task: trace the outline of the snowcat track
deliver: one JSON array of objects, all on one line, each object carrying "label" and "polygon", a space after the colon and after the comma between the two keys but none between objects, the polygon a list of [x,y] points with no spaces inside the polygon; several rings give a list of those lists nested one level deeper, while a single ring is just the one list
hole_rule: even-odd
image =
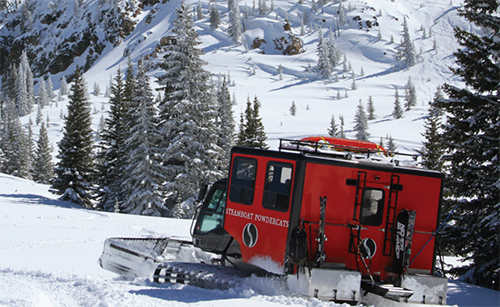
[{"label": "snowcat track", "polygon": [[167,262],[159,265],[156,269],[153,276],[153,281],[160,284],[165,283],[172,283],[187,284],[198,287],[208,289],[214,289],[225,290],[239,286],[244,280],[252,275],[252,272],[243,271],[235,267],[228,267],[198,263],[171,262]]}]

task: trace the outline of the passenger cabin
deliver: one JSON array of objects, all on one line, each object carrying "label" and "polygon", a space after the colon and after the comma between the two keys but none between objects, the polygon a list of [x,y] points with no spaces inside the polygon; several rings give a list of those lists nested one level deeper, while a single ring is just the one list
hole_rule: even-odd
[{"label": "passenger cabin", "polygon": [[212,251],[239,257],[245,262],[279,274],[294,274],[300,266],[319,268],[344,269],[350,271],[357,271],[373,280],[386,282],[399,277],[403,273],[433,274],[435,255],[435,233],[438,221],[443,177],[441,173],[414,167],[397,166],[391,154],[379,146],[371,147],[358,143],[341,145],[342,148],[334,148],[338,141],[326,138],[316,139],[307,138],[299,141],[281,140],[279,151],[233,147],[228,179],[218,183],[217,199],[211,208],[204,207],[195,227],[194,236],[196,244],[207,249],[206,245],[216,246]]}]

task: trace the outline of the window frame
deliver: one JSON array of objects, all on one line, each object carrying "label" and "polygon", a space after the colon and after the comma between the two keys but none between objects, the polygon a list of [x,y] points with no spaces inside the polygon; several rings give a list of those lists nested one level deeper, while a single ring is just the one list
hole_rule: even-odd
[{"label": "window frame", "polygon": [[[363,190],[359,216],[360,224],[368,226],[378,226],[382,225],[384,217],[385,203],[386,194],[384,190],[379,188],[369,187],[365,187]],[[364,216],[363,214],[369,207],[365,205],[366,197],[368,191],[380,191],[382,194],[381,198],[377,202],[376,213]],[[372,200],[371,196],[369,199]]]},{"label": "window frame", "polygon": [[[291,163],[271,160],[267,162],[266,168],[265,179],[262,200],[262,204],[263,208],[270,210],[282,212],[286,212],[289,210],[292,191],[292,183],[293,179],[294,165]],[[285,193],[281,193],[277,190],[269,189],[274,185],[267,180],[270,176],[270,168],[272,165],[275,169],[277,166],[281,166],[281,169],[288,168],[290,169],[290,174],[289,183],[280,184],[281,188],[287,189]],[[267,195],[274,195],[274,204],[269,205]],[[279,208],[278,203],[286,204],[286,208]],[[279,201],[279,197],[285,197],[287,201]]]},{"label": "window frame", "polygon": [[[228,198],[230,202],[251,206],[254,201],[255,188],[258,166],[258,160],[254,158],[245,157],[241,156],[236,156],[233,160],[233,166],[231,172],[231,178],[229,186],[229,194]],[[250,184],[241,184],[245,181],[250,181],[237,177],[240,175],[238,173],[240,169],[239,167],[244,162],[251,163],[253,166],[254,174]]]}]

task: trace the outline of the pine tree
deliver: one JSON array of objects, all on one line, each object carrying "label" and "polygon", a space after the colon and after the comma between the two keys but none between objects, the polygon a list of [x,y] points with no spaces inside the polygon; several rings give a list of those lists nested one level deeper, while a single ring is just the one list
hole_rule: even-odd
[{"label": "pine tree", "polygon": [[346,136],[344,130],[344,119],[343,115],[341,115],[339,116],[340,122],[340,128],[339,137],[342,138],[346,138]]},{"label": "pine tree", "polygon": [[92,153],[93,147],[90,107],[87,97],[86,86],[82,69],[77,67],[74,74],[74,82],[71,87],[71,92],[69,96],[68,114],[65,118],[63,136],[59,144],[59,153],[57,157],[60,159],[56,166],[55,171],[56,176],[51,187],[51,192],[61,195],[63,200],[68,200],[79,204],[86,207],[92,207],[94,173],[95,173]]},{"label": "pine tree", "polygon": [[239,0],[232,0],[232,4],[229,8],[229,20],[228,33],[234,43],[237,44],[239,43],[239,39],[242,33],[241,24],[241,15],[237,1]]},{"label": "pine tree", "polygon": [[252,104],[249,97],[247,97],[247,104],[244,115],[240,122],[240,133],[237,141],[237,145],[252,148],[268,149],[269,147],[265,142],[267,138],[262,121],[259,114],[260,103],[256,95]]},{"label": "pine tree", "polygon": [[53,91],[53,85],[50,76],[47,76],[47,80],[45,88],[46,88],[46,92],[49,99],[49,100],[52,99],[56,98],[56,96],[54,92]]},{"label": "pine tree", "polygon": [[292,101],[292,105],[290,107],[289,112],[290,110],[290,115],[295,116],[296,116],[296,113],[297,109],[296,105],[294,101]]},{"label": "pine tree", "polygon": [[410,77],[409,75],[407,84],[405,86],[405,107],[406,111],[410,110],[412,106],[416,106],[417,104],[416,89],[411,79],[411,75]]},{"label": "pine tree", "polygon": [[197,33],[193,28],[191,16],[187,7],[182,3],[176,14],[177,18],[173,22],[173,31],[177,38],[177,44],[167,46],[167,54],[160,66],[166,73],[157,79],[164,92],[164,100],[159,104],[162,136],[162,147],[164,151],[164,164],[167,168],[167,181],[165,185],[167,198],[177,204],[172,215],[176,217],[191,217],[194,212],[196,198],[199,183],[206,181],[214,181],[223,175],[218,169],[222,155],[221,149],[217,144],[218,130],[215,124],[215,118],[217,114],[217,105],[213,103],[212,90],[210,83],[210,73],[202,67],[206,64],[201,58],[203,51],[196,46],[200,44]]},{"label": "pine tree", "polygon": [[440,132],[441,120],[440,110],[434,105],[438,100],[444,98],[438,96],[439,91],[436,95],[434,102],[430,102],[429,112],[425,120],[424,125],[425,131],[421,134],[425,139],[422,143],[423,146],[420,152],[423,160],[423,166],[430,170],[443,171],[444,167],[444,162],[443,158],[444,154],[444,149],[441,140]]},{"label": "pine tree", "polygon": [[368,140],[370,135],[368,132],[368,123],[366,113],[363,105],[360,99],[355,116],[354,121],[355,122],[354,131],[356,131],[356,137],[357,139],[366,141]]},{"label": "pine tree", "polygon": [[375,110],[374,104],[373,97],[370,95],[368,99],[367,109],[368,115],[368,120],[372,120],[376,119]]},{"label": "pine tree", "polygon": [[499,290],[500,260],[500,225],[499,212],[500,186],[498,181],[500,177],[499,156],[500,104],[499,93],[500,83],[499,36],[498,31],[500,20],[498,16],[499,2],[492,0],[466,0],[458,13],[483,30],[472,33],[460,28],[455,28],[455,35],[462,49],[455,53],[458,67],[452,69],[453,73],[465,80],[466,88],[462,89],[446,84],[443,89],[449,98],[438,100],[436,106],[444,110],[446,117],[441,140],[450,158],[447,185],[450,195],[446,202],[459,205],[452,216],[452,227],[448,228],[445,236],[457,254],[473,262],[457,271],[467,272],[463,279],[472,283],[494,289]]},{"label": "pine tree", "polygon": [[61,84],[59,90],[60,94],[63,95],[68,95],[69,91],[68,93],[68,85],[65,77],[62,77]]},{"label": "pine tree", "polygon": [[216,4],[212,4],[210,12],[210,27],[212,31],[218,28],[221,23],[221,20],[219,12],[215,5]]},{"label": "pine tree", "polygon": [[330,78],[331,74],[332,74],[333,68],[330,61],[328,47],[323,37],[322,31],[321,27],[318,32],[318,44],[317,49],[318,59],[317,70],[321,78],[327,79]]},{"label": "pine tree", "polygon": [[387,147],[386,149],[391,152],[395,152],[397,148],[397,146],[395,144],[394,140],[390,134],[387,138]]},{"label": "pine tree", "polygon": [[121,204],[123,200],[123,193],[121,193],[121,187],[124,177],[124,169],[126,164],[125,139],[128,135],[128,115],[130,107],[127,103],[124,98],[125,85],[123,80],[123,76],[119,68],[111,87],[111,96],[109,100],[110,108],[109,115],[105,120],[105,126],[101,134],[101,141],[99,145],[100,150],[98,156],[99,165],[98,166],[98,176],[97,183],[99,187],[99,207],[107,211],[113,211],[114,207],[116,203]]},{"label": "pine tree", "polygon": [[158,126],[157,109],[154,102],[154,96],[149,84],[149,79],[146,74],[146,67],[142,59],[138,65],[136,80],[137,84],[136,96],[130,109],[129,120],[130,131],[129,136],[125,141],[126,151],[128,153],[124,179],[122,186],[122,193],[126,196],[122,206],[123,212],[146,215],[161,216],[165,214],[168,210],[164,205],[162,184],[166,179],[166,170],[162,163],[161,155],[159,145],[161,139],[161,135]]},{"label": "pine tree", "polygon": [[[31,110],[35,102],[34,85],[33,74],[30,67],[28,58],[26,52],[27,51],[23,51],[21,56],[20,63],[21,70],[24,76],[25,76],[26,84],[27,106],[28,109]],[[53,98],[51,97],[49,96],[49,98]]]},{"label": "pine tree", "polygon": [[402,110],[397,87],[396,86],[395,92],[395,96],[394,109],[392,115],[393,115],[395,119],[399,119],[403,117],[403,110]]},{"label": "pine tree", "polygon": [[408,67],[413,67],[416,63],[416,55],[414,46],[412,41],[410,37],[409,31],[406,18],[404,18],[403,33],[403,38],[401,47],[402,49],[402,53],[403,59]]},{"label": "pine tree", "polygon": [[49,101],[48,95],[47,95],[45,82],[43,78],[43,76],[40,80],[38,95],[38,102],[40,109],[42,109],[48,105]]},{"label": "pine tree", "polygon": [[22,126],[14,103],[9,100],[7,100],[3,115],[3,126],[1,131],[0,148],[5,156],[6,158],[2,172],[15,176],[28,179],[31,179],[32,154],[28,137]]},{"label": "pine tree", "polygon": [[54,166],[52,162],[51,147],[46,128],[44,123],[42,122],[40,129],[39,136],[35,153],[35,161],[33,169],[33,181],[40,183],[49,184],[53,178],[53,174]]},{"label": "pine tree", "polygon": [[229,165],[230,153],[231,148],[235,145],[235,122],[232,108],[233,104],[226,79],[224,75],[222,82],[219,86],[216,93],[218,108],[218,115],[216,123],[219,129],[218,145],[221,149],[223,153],[220,166],[219,167],[221,171],[226,171]]},{"label": "pine tree", "polygon": [[338,137],[339,132],[338,131],[338,126],[335,121],[335,117],[336,116],[332,115],[329,128],[327,130],[329,136],[334,137]]}]

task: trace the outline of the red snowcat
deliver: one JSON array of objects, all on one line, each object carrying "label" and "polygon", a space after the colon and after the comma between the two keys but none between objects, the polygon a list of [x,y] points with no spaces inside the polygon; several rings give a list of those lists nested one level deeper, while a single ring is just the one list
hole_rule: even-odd
[{"label": "red snowcat", "polygon": [[249,274],[265,273],[283,277],[293,294],[356,304],[362,303],[379,306],[446,305],[447,279],[434,276],[436,253],[435,238],[439,215],[443,177],[441,173],[419,168],[414,159],[395,161],[398,156],[371,142],[323,137],[310,137],[299,140],[280,140],[279,151],[233,147],[228,178],[214,183],[207,192],[206,185],[200,194],[201,204],[193,221],[191,242],[170,238],[111,238],[106,240],[100,262],[103,268],[125,276],[150,278],[157,282],[179,282],[207,288],[226,288],[235,286]]}]

